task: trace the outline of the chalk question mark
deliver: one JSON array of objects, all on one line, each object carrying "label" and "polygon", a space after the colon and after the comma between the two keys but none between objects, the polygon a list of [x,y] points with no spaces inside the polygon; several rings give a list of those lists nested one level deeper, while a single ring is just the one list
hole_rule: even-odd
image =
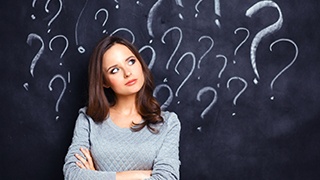
[{"label": "chalk question mark", "polygon": [[27,43],[31,46],[34,39],[38,39],[41,43],[41,46],[37,53],[33,59],[30,66],[30,74],[31,74],[33,78],[34,76],[34,69],[40,57],[43,53],[44,49],[44,43],[42,38],[38,35],[34,33],[30,33],[28,36],[27,41]]},{"label": "chalk question mark", "polygon": [[195,8],[195,9],[197,12],[195,15],[196,19],[198,17],[199,9],[198,8],[199,4],[204,0],[200,0],[196,3]]},{"label": "chalk question mark", "polygon": [[[59,105],[62,98],[66,89],[66,87],[67,85],[65,80],[63,76],[59,74],[55,75],[50,81],[48,87],[51,92],[53,90],[52,85],[53,81],[54,81],[58,78],[60,78],[63,82],[64,88],[63,86],[62,92],[61,92],[59,97],[56,103],[55,110],[57,112],[59,112]],[[57,115],[56,119],[60,118]]]},{"label": "chalk question mark", "polygon": [[[104,27],[108,19],[109,15],[108,11],[104,8],[102,8],[98,10],[95,14],[95,20],[99,19],[97,17],[100,12],[104,12],[105,14],[105,18],[102,25]],[[106,33],[106,30],[103,30],[103,33]]]},{"label": "chalk question mark", "polygon": [[[181,7],[184,7],[182,3],[182,0],[175,0],[176,4],[177,5]],[[178,14],[180,15],[178,15],[181,20],[183,20],[184,19],[181,13]]]},{"label": "chalk question mark", "polygon": [[[184,7],[182,3],[182,0],[175,0],[176,4],[177,5],[181,7]],[[179,15],[178,15],[181,20],[185,19],[184,18],[182,14],[180,12]]]},{"label": "chalk question mark", "polygon": [[186,82],[189,79],[193,72],[195,68],[196,64],[196,60],[195,56],[192,52],[188,52],[184,54],[183,54],[178,61],[175,67],[175,71],[179,76],[180,74],[177,68],[178,68],[179,65],[184,58],[188,55],[192,57],[192,63],[193,61],[192,67],[189,73],[180,85],[177,90],[175,94],[175,95],[177,98],[180,90]]},{"label": "chalk question mark", "polygon": [[[48,24],[48,28],[50,27],[50,26],[53,22],[58,16],[60,13],[62,9],[62,7],[63,5],[61,0],[59,0],[59,4],[60,2],[59,6],[59,10],[57,12],[49,22]],[[48,6],[51,0],[47,0],[45,7],[45,10],[48,14],[50,12],[48,8]],[[51,30],[52,29],[48,29],[48,30],[48,34]]]},{"label": "chalk question mark", "polygon": [[[279,77],[281,75],[289,68],[291,67],[296,60],[299,52],[298,47],[296,44],[296,43],[289,39],[281,38],[283,39],[279,39],[273,42],[270,46],[270,51],[272,51],[272,47],[277,43],[282,42],[288,42],[292,44],[293,46],[294,44],[295,50],[295,55],[292,61],[283,69],[275,76],[270,85],[271,90],[273,90],[273,87],[275,82]],[[272,96],[271,99],[272,101],[274,98],[274,96]]]},{"label": "chalk question mark", "polygon": [[118,4],[114,7],[117,9],[119,9],[120,5],[119,7],[119,3],[118,0],[113,0]]},{"label": "chalk question mark", "polygon": [[67,40],[66,36],[62,35],[57,35],[55,36],[50,40],[49,44],[49,48],[52,52],[53,51],[52,44],[53,41],[58,38],[61,38],[65,40],[65,44],[66,44],[60,56],[60,60],[62,58],[68,48],[69,44],[68,39]]},{"label": "chalk question mark", "polygon": [[78,47],[78,52],[82,54],[85,52],[85,48],[83,46],[79,46],[78,37],[78,28],[80,20],[85,9],[87,5],[88,1],[89,0],[86,0],[86,1],[77,19],[76,25],[75,28],[75,37],[76,45],[80,47]]},{"label": "chalk question mark", "polygon": [[201,97],[205,92],[212,91],[214,93],[214,97],[210,104],[209,104],[201,114],[201,118],[204,119],[204,116],[211,110],[213,106],[217,101],[218,95],[217,97],[217,92],[214,88],[207,86],[209,87],[205,87],[200,90],[199,91],[197,94],[197,100],[200,101],[201,101]]},{"label": "chalk question mark", "polygon": [[170,64],[174,55],[175,55],[177,51],[180,46],[181,42],[183,38],[182,30],[178,27],[173,27],[169,29],[163,34],[162,38],[161,36],[161,41],[164,45],[166,43],[164,39],[165,39],[166,35],[170,32],[174,30],[177,30],[179,33],[179,39],[177,44],[167,63],[166,66],[167,71],[168,69]]},{"label": "chalk question mark", "polygon": [[115,34],[120,31],[125,31],[129,33],[132,37],[132,39],[131,43],[133,44],[135,41],[135,36],[131,30],[127,28],[119,28],[117,29],[109,35],[111,36]]},{"label": "chalk question mark", "polygon": [[[214,0],[215,12],[215,14],[219,17],[221,17],[220,2],[220,0]],[[221,28],[221,24],[218,18],[215,20],[216,25],[220,28]]]},{"label": "chalk question mark", "polygon": [[149,12],[147,22],[147,26],[148,32],[151,37],[154,37],[153,28],[152,29],[153,23],[153,22],[155,15],[156,10],[159,8],[163,0],[158,0],[151,8]]},{"label": "chalk question mark", "polygon": [[203,58],[210,52],[214,45],[214,43],[213,39],[209,36],[201,36],[198,40],[199,43],[202,39],[209,39],[211,43],[210,46],[200,58],[198,62],[198,69],[200,69],[200,65]]},{"label": "chalk question mark", "polygon": [[152,69],[155,62],[156,57],[156,53],[152,46],[146,45],[142,47],[139,51],[139,53],[140,53],[146,49],[147,48],[149,48],[152,52],[152,57],[148,65],[148,68],[151,70]]},{"label": "chalk question mark", "polygon": [[153,94],[154,97],[157,97],[157,95],[160,90],[160,89],[164,88],[168,89],[169,93],[169,95],[166,101],[162,104],[160,108],[162,109],[160,110],[163,110],[167,108],[171,103],[173,99],[173,94],[172,90],[169,85],[165,84],[161,84],[157,86],[154,91]]},{"label": "chalk question mark", "polygon": [[[234,32],[234,34],[238,34],[236,33],[241,30],[242,31],[246,31],[247,33],[246,37],[241,42],[236,48],[234,52],[234,56],[236,56],[237,52],[241,46],[245,43],[248,38],[249,38],[250,34],[249,30],[246,28],[241,27],[237,28]],[[233,63],[235,64],[236,63],[235,59]]]},{"label": "chalk question mark", "polygon": [[[35,4],[37,0],[33,0],[32,5],[33,8],[35,8]],[[33,20],[36,19],[35,15],[33,14],[32,13],[31,17]]]},{"label": "chalk question mark", "polygon": [[253,14],[254,14],[261,9],[265,7],[272,7],[277,9],[279,13],[279,17],[277,21],[273,24],[265,28],[258,33],[257,33],[252,42],[251,47],[250,55],[251,59],[251,64],[254,71],[258,79],[254,79],[254,83],[257,84],[260,78],[256,64],[256,53],[258,46],[262,39],[268,35],[277,31],[282,27],[283,22],[283,18],[281,10],[278,5],[275,2],[268,0],[264,1],[262,1],[258,2],[251,7],[246,11],[246,16],[250,17],[251,18]]},{"label": "chalk question mark", "polygon": [[[233,80],[239,80],[244,83],[244,86],[238,93],[234,98],[233,100],[233,104],[236,105],[237,101],[237,100],[246,89],[247,87],[247,83],[243,78],[235,76],[236,77],[231,77],[227,82],[227,87],[230,91],[230,82]],[[234,116],[236,113],[231,114]]]},{"label": "chalk question mark", "polygon": [[143,4],[139,1],[137,1],[136,4],[141,6],[145,5]]},{"label": "chalk question mark", "polygon": [[[163,0],[158,0],[151,8],[148,14],[147,25],[148,33],[152,38],[154,37],[153,28],[152,29],[154,18],[155,20],[155,14],[157,10],[161,5]],[[181,7],[183,7],[182,1],[180,0],[175,0],[176,4]],[[180,19],[183,19],[183,17],[180,12],[179,15]]]},{"label": "chalk question mark", "polygon": [[[220,79],[222,75],[222,74],[224,71],[227,65],[227,57],[223,55],[219,55],[221,54],[217,55],[216,54],[216,58],[222,58],[224,62],[223,66],[218,75],[219,80]],[[220,84],[218,82],[217,87],[220,88]]]}]

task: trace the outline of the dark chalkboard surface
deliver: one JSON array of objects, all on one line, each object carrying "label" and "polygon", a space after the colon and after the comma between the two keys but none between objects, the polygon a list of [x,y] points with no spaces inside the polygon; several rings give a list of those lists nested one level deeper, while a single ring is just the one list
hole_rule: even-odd
[{"label": "dark chalkboard surface", "polygon": [[84,0],[72,1],[68,0],[26,1],[7,0],[1,2],[0,10],[1,104],[1,122],[0,129],[1,151],[0,179],[63,179],[62,168],[66,152],[71,140],[78,109],[86,105],[87,69],[88,60],[93,47],[99,39],[107,34],[122,36],[133,42],[138,48],[154,74],[157,87],[154,93],[165,110],[175,111],[179,116],[182,126],[180,151],[182,179],[317,179],[320,174],[320,33],[320,1],[240,0],[213,0],[209,1],[195,0],[153,0],[127,1],[121,0],[95,1]]}]

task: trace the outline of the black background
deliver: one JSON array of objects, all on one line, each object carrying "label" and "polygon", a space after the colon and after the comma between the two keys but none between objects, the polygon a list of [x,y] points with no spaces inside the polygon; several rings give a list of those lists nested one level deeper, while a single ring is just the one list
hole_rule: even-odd
[{"label": "black background", "polygon": [[[231,0],[227,1],[220,0],[220,6],[211,1],[185,0],[98,1],[78,0],[25,1],[7,0],[1,2],[0,16],[1,98],[1,122],[0,129],[1,151],[0,179],[63,179],[62,169],[65,154],[70,143],[78,109],[86,105],[87,65],[91,51],[97,41],[106,34],[115,34],[133,40],[129,30],[134,36],[134,42],[153,72],[158,89],[155,93],[163,108],[177,113],[182,125],[180,149],[182,179],[317,179],[320,174],[320,100],[320,79],[319,40],[320,4],[317,0],[309,1],[298,0],[286,1]],[[258,77],[251,62],[250,47],[256,35],[279,19],[280,14],[276,7],[280,9],[283,20],[281,28],[271,32],[262,38],[255,53]],[[39,39],[35,38],[26,43],[28,36],[34,37],[36,33],[43,40],[43,52],[39,55],[33,70],[33,77],[30,71],[32,62],[42,45]],[[274,5],[262,7],[250,17],[246,16],[246,11],[255,4],[260,2]],[[52,39],[57,35],[63,35],[68,41],[68,47],[62,55],[66,43],[62,38]],[[108,11],[108,19],[104,25],[106,16],[103,11],[94,16],[102,7]],[[235,31],[239,28],[246,28],[250,33],[247,40],[241,45],[247,34],[244,30]],[[165,65],[179,43],[168,69]],[[275,80],[276,75],[294,60],[294,62]],[[275,44],[270,52],[270,45],[280,39],[281,41]],[[214,103],[208,111],[204,111],[212,101]],[[80,46],[86,50],[83,54],[78,51]],[[228,60],[224,69],[223,55]],[[213,41],[213,47],[208,51],[211,42],[209,36]],[[220,16],[218,11],[214,7],[220,7]],[[164,35],[171,27],[173,30]]]}]

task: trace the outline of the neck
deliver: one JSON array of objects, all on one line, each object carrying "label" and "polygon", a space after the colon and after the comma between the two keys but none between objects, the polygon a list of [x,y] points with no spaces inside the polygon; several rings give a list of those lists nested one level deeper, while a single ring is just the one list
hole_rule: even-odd
[{"label": "neck", "polygon": [[111,108],[114,110],[118,113],[125,115],[129,115],[136,114],[137,112],[136,105],[135,101],[136,101],[135,95],[131,96],[118,96],[117,99],[117,103]]}]

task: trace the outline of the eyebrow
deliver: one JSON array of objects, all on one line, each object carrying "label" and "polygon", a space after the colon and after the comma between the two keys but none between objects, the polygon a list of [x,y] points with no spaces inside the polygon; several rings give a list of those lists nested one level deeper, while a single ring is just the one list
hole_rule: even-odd
[{"label": "eyebrow", "polygon": [[[117,66],[119,64],[117,64],[110,66],[107,70],[107,72],[111,69]],[[136,57],[132,55],[127,58],[124,60],[126,61],[130,59]]]}]

